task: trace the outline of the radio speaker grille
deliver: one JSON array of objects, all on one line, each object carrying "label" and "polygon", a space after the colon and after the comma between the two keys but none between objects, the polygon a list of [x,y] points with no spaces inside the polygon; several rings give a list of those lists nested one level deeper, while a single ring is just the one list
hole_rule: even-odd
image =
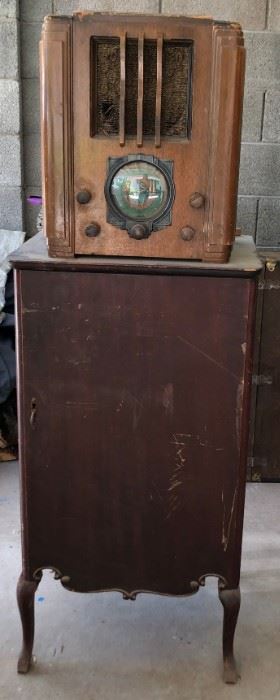
[{"label": "radio speaker grille", "polygon": [[[192,61],[192,41],[163,41],[160,134],[169,138],[175,137],[190,138],[191,122],[191,83]],[[120,98],[120,42],[118,38],[102,37],[92,37],[91,48],[91,135],[115,136],[119,134]],[[157,40],[144,39],[143,71],[143,135],[153,137],[155,133],[157,78]],[[137,132],[138,68],[138,39],[128,39],[126,42],[125,57],[125,136],[135,136]]]}]

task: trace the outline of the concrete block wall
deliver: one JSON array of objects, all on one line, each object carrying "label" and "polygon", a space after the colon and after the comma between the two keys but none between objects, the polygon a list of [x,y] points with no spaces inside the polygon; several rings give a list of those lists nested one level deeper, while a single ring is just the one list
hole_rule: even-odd
[{"label": "concrete block wall", "polygon": [[[244,28],[247,51],[247,61],[239,192],[238,222],[244,232],[252,234],[259,246],[280,247],[280,121],[279,117],[280,97],[280,0],[138,0],[137,4],[131,0],[20,0],[21,47],[21,64],[23,111],[24,196],[40,193],[39,87],[38,72],[38,45],[43,17],[47,14],[67,14],[79,9],[142,12],[172,14],[198,14],[211,15],[219,19],[229,19],[239,21]],[[36,226],[34,209],[26,204],[25,218],[28,234],[34,233]],[[0,0],[6,7],[14,5],[12,0]],[[14,168],[17,161],[13,160]]]},{"label": "concrete block wall", "polygon": [[22,179],[21,156],[21,105],[19,59],[19,8],[17,0],[0,0],[0,229],[15,230],[22,230]]}]

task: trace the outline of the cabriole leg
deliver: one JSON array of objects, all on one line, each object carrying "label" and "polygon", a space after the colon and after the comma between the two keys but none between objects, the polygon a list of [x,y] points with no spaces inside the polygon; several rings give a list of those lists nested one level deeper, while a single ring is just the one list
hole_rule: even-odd
[{"label": "cabriole leg", "polygon": [[22,573],[17,584],[17,600],[21,618],[23,638],[22,647],[18,662],[18,673],[28,673],[31,664],[34,635],[34,601],[35,593],[39,583],[39,581],[33,581],[25,580]]},{"label": "cabriole leg", "polygon": [[239,588],[231,590],[224,590],[219,586],[219,597],[224,609],[223,638],[224,679],[225,683],[235,684],[239,677],[237,672],[233,649],[234,641],[234,636],[239,612],[240,606],[240,590]]}]

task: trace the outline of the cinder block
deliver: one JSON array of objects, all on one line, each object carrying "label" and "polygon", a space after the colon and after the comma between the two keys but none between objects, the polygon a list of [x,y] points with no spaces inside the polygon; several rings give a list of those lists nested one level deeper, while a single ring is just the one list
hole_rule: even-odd
[{"label": "cinder block", "polygon": [[238,199],[237,222],[237,226],[241,227],[242,234],[249,235],[253,236],[254,239],[256,234],[257,218],[257,203],[258,201],[256,197],[248,197],[240,196]]},{"label": "cinder block", "polygon": [[35,78],[28,78],[22,80],[22,97],[23,119],[24,132],[40,133],[40,89],[39,80]]},{"label": "cinder block", "polygon": [[0,189],[0,229],[15,230],[23,230],[22,202],[22,193],[20,187],[12,187],[2,186]]},{"label": "cinder block", "polygon": [[4,20],[0,22],[0,78],[10,78],[17,79],[19,75],[18,64],[18,20]]},{"label": "cinder block", "polygon": [[0,136],[0,185],[21,186],[21,151],[20,136],[10,136]]},{"label": "cinder block", "polygon": [[39,43],[41,36],[42,22],[23,22],[21,32],[21,58],[22,78],[31,78],[39,76]]},{"label": "cinder block", "polygon": [[17,18],[19,13],[19,5],[18,0],[1,0],[0,5],[0,18]]},{"label": "cinder block", "polygon": [[268,27],[271,30],[276,31],[280,31],[280,5],[279,0],[270,0],[269,6]]},{"label": "cinder block", "polygon": [[6,79],[0,79],[0,134],[17,134],[20,130],[20,121],[19,98],[19,85],[18,81]]},{"label": "cinder block", "polygon": [[243,111],[242,134],[242,141],[250,141],[257,142],[261,140],[264,97],[264,91],[253,86],[248,86],[245,91]]},{"label": "cinder block", "polygon": [[24,177],[24,182],[28,188],[41,187],[41,176],[40,153],[40,135],[35,133],[30,134],[25,134],[23,149],[23,155]]},{"label": "cinder block", "polygon": [[54,13],[60,15],[68,15],[81,9],[91,11],[113,11],[114,0],[83,0],[82,4],[77,0],[54,0]]},{"label": "cinder block", "polygon": [[70,14],[81,9],[85,10],[107,12],[105,11],[118,12],[141,12],[158,14],[159,10],[159,0],[139,0],[136,4],[131,0],[83,0],[83,3],[79,0],[54,0],[54,12],[57,14]]},{"label": "cinder block", "polygon": [[270,144],[260,143],[258,144],[243,144],[241,151],[240,178],[239,181],[239,194],[244,195],[256,195],[254,196],[269,195],[276,196],[280,195],[280,145],[276,144]]},{"label": "cinder block", "polygon": [[27,199],[30,195],[34,195],[41,196],[41,189],[37,187],[32,187],[34,188],[29,188],[25,189],[24,194],[24,210],[25,228],[28,238],[37,233],[37,220],[41,206],[34,206],[28,203]]},{"label": "cinder block", "polygon": [[280,247],[280,202],[279,198],[270,197],[268,198],[261,198],[259,204],[259,210],[257,228],[257,236],[256,241],[258,246],[269,247]]},{"label": "cinder block", "polygon": [[[269,90],[266,94],[265,99],[265,110],[264,114],[263,135],[263,140],[266,141],[280,142],[280,91],[273,91]],[[280,36],[279,39],[280,42]]]},{"label": "cinder block", "polygon": [[232,20],[240,22],[243,27],[249,29],[260,30],[265,29],[266,13],[266,0],[231,0],[230,2],[227,0],[162,0],[162,13],[167,14],[200,15],[212,16],[216,19]]},{"label": "cinder block", "polygon": [[113,5],[113,12],[132,12],[150,14],[158,14],[159,10],[160,4],[158,0],[140,0],[136,3],[132,0],[126,1],[128,0],[114,0]]},{"label": "cinder block", "polygon": [[279,34],[270,32],[245,32],[245,43],[247,51],[246,74],[246,81],[254,81],[254,84],[265,89],[271,86],[278,86],[280,83],[280,45]]},{"label": "cinder block", "polygon": [[42,21],[45,16],[52,13],[52,0],[36,0],[36,2],[33,0],[21,0],[20,7],[20,12],[21,20],[28,21],[32,22],[41,20]]}]

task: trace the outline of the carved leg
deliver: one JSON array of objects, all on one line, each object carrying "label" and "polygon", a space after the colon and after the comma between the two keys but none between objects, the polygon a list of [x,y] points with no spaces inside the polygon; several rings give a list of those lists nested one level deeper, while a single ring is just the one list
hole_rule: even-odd
[{"label": "carved leg", "polygon": [[39,581],[29,581],[24,579],[21,573],[17,587],[17,600],[21,618],[23,637],[22,649],[18,661],[18,673],[27,673],[29,670],[31,662],[34,637],[34,596],[39,583]]},{"label": "carved leg", "polygon": [[239,677],[237,671],[233,648],[235,631],[240,607],[240,590],[239,588],[231,590],[224,590],[219,586],[219,597],[224,609],[223,640],[224,675],[223,676],[225,683],[235,684]]}]

